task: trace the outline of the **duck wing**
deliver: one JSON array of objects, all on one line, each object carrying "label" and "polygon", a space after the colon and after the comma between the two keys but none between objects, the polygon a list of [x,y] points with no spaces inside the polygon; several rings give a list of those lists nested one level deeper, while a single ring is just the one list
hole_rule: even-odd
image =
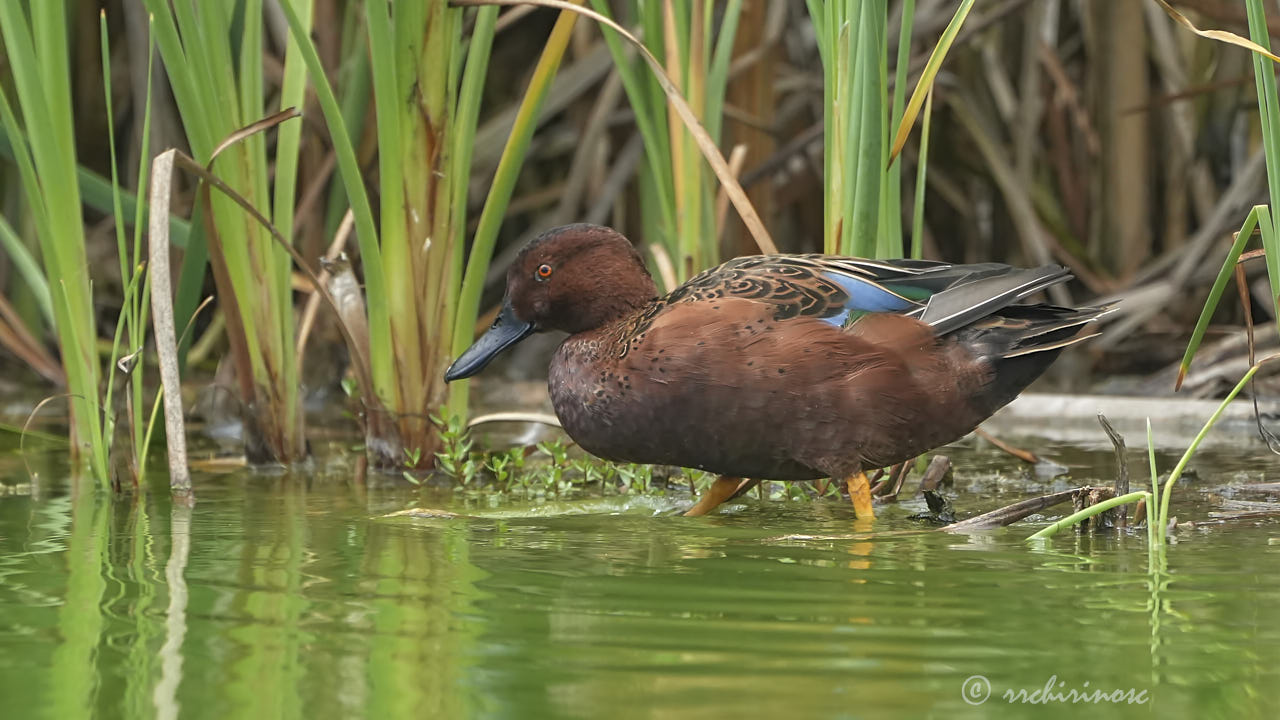
[{"label": "duck wing", "polygon": [[1069,271],[1058,265],[1048,265],[1029,270],[995,263],[961,265],[922,260],[872,260],[832,255],[811,254],[740,257],[701,273],[660,301],[663,306],[675,303],[737,297],[774,305],[776,320],[806,316],[815,317],[838,327],[848,327],[868,313],[889,313],[913,317],[931,327],[936,335],[945,334],[988,316],[1040,290],[1071,278]]}]

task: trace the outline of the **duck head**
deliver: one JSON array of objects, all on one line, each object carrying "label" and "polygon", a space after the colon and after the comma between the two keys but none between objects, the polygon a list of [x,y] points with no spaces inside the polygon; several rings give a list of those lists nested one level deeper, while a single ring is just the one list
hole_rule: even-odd
[{"label": "duck head", "polygon": [[656,287],[641,257],[629,240],[610,228],[587,224],[574,224],[545,231],[523,248],[508,270],[506,291],[500,312],[489,330],[451,364],[445,375],[446,381],[468,378],[479,373],[496,355],[533,333],[548,330],[558,330],[574,334],[598,328],[626,316],[656,297]]}]

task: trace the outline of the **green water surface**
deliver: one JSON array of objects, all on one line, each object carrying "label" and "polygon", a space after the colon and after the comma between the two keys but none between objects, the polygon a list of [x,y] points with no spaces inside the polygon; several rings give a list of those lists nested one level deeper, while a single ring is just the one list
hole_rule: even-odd
[{"label": "green water surface", "polygon": [[[0,615],[0,718],[269,718],[574,718],[1277,717],[1280,703],[1280,527],[1267,520],[1178,531],[1165,572],[1150,574],[1144,532],[1082,538],[1071,534],[1031,547],[1023,539],[1047,518],[985,533],[953,536],[907,517],[924,507],[918,499],[882,509],[869,537],[842,503],[747,500],[711,518],[678,518],[689,497],[588,497],[569,502],[477,502],[455,494],[419,490],[395,479],[355,483],[344,459],[294,474],[199,474],[194,507],[173,503],[161,484],[114,502],[98,490],[76,489],[47,457],[34,484],[15,454],[0,458]],[[1051,480],[1028,475],[1014,459],[959,451],[955,485],[947,490],[962,515],[1112,474],[1110,452],[1060,450],[1075,477]],[[1207,519],[1215,482],[1267,479],[1257,461],[1209,456],[1175,499],[1183,518]],[[1143,703],[1010,702],[1003,694],[1044,689],[1126,691]],[[382,517],[416,505],[468,514],[466,518]]]}]

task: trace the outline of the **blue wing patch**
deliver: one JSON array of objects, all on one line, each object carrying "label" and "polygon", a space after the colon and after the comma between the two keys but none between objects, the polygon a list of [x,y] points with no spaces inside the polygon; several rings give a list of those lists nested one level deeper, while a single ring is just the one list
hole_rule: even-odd
[{"label": "blue wing patch", "polygon": [[867,313],[891,312],[900,313],[920,305],[872,281],[845,274],[824,272],[820,275],[839,286],[846,294],[848,298],[843,305],[844,311],[821,319],[837,327],[844,327],[853,319]]}]

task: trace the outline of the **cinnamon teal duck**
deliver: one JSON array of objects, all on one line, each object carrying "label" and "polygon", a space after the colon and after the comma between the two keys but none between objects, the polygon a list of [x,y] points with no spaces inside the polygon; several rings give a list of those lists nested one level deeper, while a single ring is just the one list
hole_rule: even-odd
[{"label": "cinnamon teal duck", "polygon": [[634,245],[607,227],[579,224],[550,229],[524,247],[508,270],[505,300],[492,327],[449,367],[446,381],[475,376],[499,353],[536,331],[559,330],[570,334],[553,355],[549,372],[549,394],[564,429],[585,451],[609,460],[699,468],[721,476],[687,514],[702,515],[763,479],[796,481],[829,477],[847,483],[859,516],[871,514],[866,471],[896,464],[966,435],[1038,377],[1065,347],[1086,338],[1081,328],[1107,310],[1018,303],[1023,298],[1072,277],[1055,264],[1027,270],[994,263],[960,265],[920,260],[871,260],[819,254],[744,256],[708,270],[662,297]]}]

